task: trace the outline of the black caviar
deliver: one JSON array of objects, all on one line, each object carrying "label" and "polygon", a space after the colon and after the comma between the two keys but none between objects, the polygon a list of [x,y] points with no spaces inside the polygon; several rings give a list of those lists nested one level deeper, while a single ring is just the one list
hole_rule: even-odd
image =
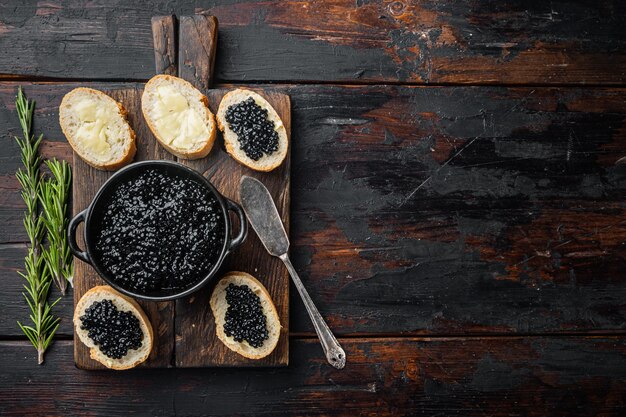
[{"label": "black caviar", "polygon": [[85,311],[84,315],[80,316],[81,324],[81,329],[88,331],[88,335],[106,356],[113,359],[121,359],[132,349],[138,349],[142,346],[143,332],[141,329],[139,320],[131,311],[123,312],[118,310],[111,300],[105,299],[104,300],[95,302],[89,307]]},{"label": "black caviar", "polygon": [[225,316],[224,331],[227,336],[232,336],[237,343],[246,340],[250,346],[257,348],[262,346],[264,342],[269,336],[266,323],[266,317],[263,311],[260,299],[247,285],[238,286],[231,283],[226,290],[226,299],[228,306]]},{"label": "black caviar", "polygon": [[237,135],[241,150],[243,150],[248,157],[255,161],[259,160],[265,154],[270,155],[278,150],[279,138],[275,128],[274,122],[268,119],[268,111],[257,104],[251,96],[248,99],[229,106],[226,112],[225,118],[231,128]]},{"label": "black caviar", "polygon": [[191,287],[208,274],[217,261],[221,252],[225,236],[223,216],[219,202],[206,186],[193,179],[151,169],[120,183],[110,197],[103,211],[101,224],[97,226],[95,252],[104,270],[120,286],[131,291],[144,294],[170,292],[177,292]]}]

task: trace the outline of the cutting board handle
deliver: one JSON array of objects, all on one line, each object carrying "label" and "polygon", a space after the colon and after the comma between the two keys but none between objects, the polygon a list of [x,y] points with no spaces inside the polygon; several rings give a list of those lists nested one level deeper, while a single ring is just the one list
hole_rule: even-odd
[{"label": "cutting board handle", "polygon": [[156,74],[164,74],[178,76],[177,47],[177,38],[178,38],[176,17],[172,15],[168,16],[154,16],[151,20]]},{"label": "cutting board handle", "polygon": [[190,16],[180,16],[178,23],[175,16],[153,16],[152,23],[153,41],[156,73],[174,75],[186,80],[205,93],[212,84],[217,42],[218,21],[215,16],[197,14]]}]

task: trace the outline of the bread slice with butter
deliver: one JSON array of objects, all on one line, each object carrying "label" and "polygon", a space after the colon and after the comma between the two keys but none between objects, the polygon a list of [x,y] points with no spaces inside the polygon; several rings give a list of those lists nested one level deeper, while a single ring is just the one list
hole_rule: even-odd
[{"label": "bread slice with butter", "polygon": [[161,145],[171,153],[181,158],[188,159],[198,159],[206,156],[212,148],[215,139],[216,129],[214,117],[208,107],[208,100],[203,94],[187,81],[170,75],[157,75],[149,80],[145,86],[142,98],[142,112],[151,130]]},{"label": "bread slice with butter", "polygon": [[127,112],[123,106],[105,93],[94,89],[81,87],[71,91],[64,96],[59,109],[59,117],[62,130],[73,149],[86,163],[98,169],[107,170],[115,170],[132,161],[136,151],[135,134],[126,119]]},{"label": "bread slice with butter", "polygon": [[[241,164],[258,171],[270,171],[281,165],[288,153],[289,141],[285,127],[279,115],[267,100],[257,93],[246,89],[237,89],[227,93],[220,102],[217,114],[217,122],[219,129],[223,132],[225,147],[228,153]],[[235,122],[238,126],[233,126],[231,122]],[[268,141],[274,142],[270,145]]]}]

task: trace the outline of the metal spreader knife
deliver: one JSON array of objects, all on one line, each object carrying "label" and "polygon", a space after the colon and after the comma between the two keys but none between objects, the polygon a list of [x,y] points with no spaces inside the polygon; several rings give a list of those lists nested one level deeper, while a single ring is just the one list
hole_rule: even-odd
[{"label": "metal spreader knife", "polygon": [[307,310],[320,341],[328,361],[332,366],[338,369],[344,368],[346,360],[345,352],[342,348],[315,306],[293,266],[288,256],[289,241],[277,209],[267,188],[259,181],[251,177],[243,176],[240,183],[239,191],[241,204],[250,223],[270,255],[280,258],[286,266]]}]

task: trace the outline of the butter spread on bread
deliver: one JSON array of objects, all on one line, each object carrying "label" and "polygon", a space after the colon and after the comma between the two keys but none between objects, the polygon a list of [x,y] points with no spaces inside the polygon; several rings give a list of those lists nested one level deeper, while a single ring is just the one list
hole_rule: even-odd
[{"label": "butter spread on bread", "polygon": [[163,147],[176,156],[187,159],[197,159],[206,156],[210,151],[214,142],[216,129],[214,117],[208,107],[207,98],[198,90],[185,80],[167,75],[157,75],[146,83],[142,97],[142,112],[153,134]]},{"label": "butter spread on bread", "polygon": [[202,141],[209,136],[209,129],[200,116],[197,111],[190,107],[186,98],[172,85],[157,86],[157,101],[155,104],[155,114],[157,117],[155,124],[156,128],[162,133],[162,137],[168,145],[173,145],[179,148],[192,147],[197,143]]},{"label": "butter spread on bread", "polygon": [[135,134],[126,119],[126,111],[122,105],[101,91],[88,88],[76,88],[65,95],[60,106],[59,113],[61,127],[68,141],[76,153],[87,163],[95,168],[107,170],[115,170],[128,163],[132,160],[136,151]]}]

